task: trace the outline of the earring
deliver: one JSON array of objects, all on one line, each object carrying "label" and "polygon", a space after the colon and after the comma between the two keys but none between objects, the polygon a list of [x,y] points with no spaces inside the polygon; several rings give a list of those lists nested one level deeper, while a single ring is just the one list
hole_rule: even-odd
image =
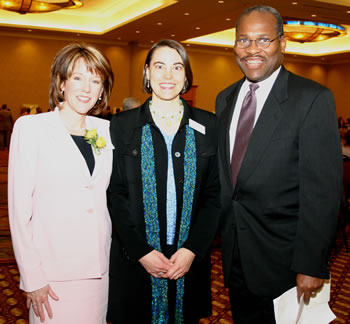
[{"label": "earring", "polygon": [[102,99],[101,95],[98,99],[98,101],[101,101]]},{"label": "earring", "polygon": [[64,97],[64,91],[65,90],[61,89],[61,93]]}]

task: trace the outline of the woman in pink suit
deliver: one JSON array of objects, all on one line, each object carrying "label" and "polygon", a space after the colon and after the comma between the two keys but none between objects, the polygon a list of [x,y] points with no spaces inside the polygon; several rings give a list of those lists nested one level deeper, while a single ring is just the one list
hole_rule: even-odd
[{"label": "woman in pink suit", "polygon": [[9,170],[9,213],[12,237],[16,259],[21,275],[20,288],[27,292],[27,305],[30,309],[30,323],[85,324],[101,324],[106,322],[108,278],[108,261],[110,248],[111,226],[106,203],[106,190],[108,186],[112,167],[112,146],[109,134],[109,122],[89,115],[101,113],[107,106],[113,84],[113,74],[110,64],[103,54],[92,46],[73,44],[65,47],[57,54],[51,67],[50,106],[54,111],[37,115],[24,116],[18,119],[14,129],[10,147]]}]

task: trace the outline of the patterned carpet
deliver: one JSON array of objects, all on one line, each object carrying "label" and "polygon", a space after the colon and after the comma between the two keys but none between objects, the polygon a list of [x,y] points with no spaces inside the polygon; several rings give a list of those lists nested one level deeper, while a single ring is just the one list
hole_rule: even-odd
[{"label": "patterned carpet", "polygon": [[[10,236],[7,213],[7,155],[5,151],[0,151],[0,324],[27,324],[28,313],[25,306],[25,294],[19,290],[19,273],[14,259]],[[331,259],[331,269],[332,281],[330,306],[337,317],[331,324],[350,324],[350,253],[346,252],[342,236],[338,232],[336,244],[336,249],[337,253],[334,252]],[[231,316],[227,289],[224,287],[223,280],[220,248],[215,248],[212,253],[212,285],[213,307],[213,315],[200,321],[201,324],[233,324]],[[350,238],[350,224],[346,228],[347,237]]]}]

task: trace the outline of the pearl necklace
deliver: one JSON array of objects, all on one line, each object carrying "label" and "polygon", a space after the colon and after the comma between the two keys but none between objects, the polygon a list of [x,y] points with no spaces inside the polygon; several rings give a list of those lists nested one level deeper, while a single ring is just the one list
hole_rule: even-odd
[{"label": "pearl necklace", "polygon": [[86,127],[78,128],[69,127],[68,125],[65,125],[65,127],[71,135],[75,135],[80,136],[85,135],[86,131]]},{"label": "pearl necklace", "polygon": [[175,111],[174,113],[167,115],[165,115],[161,114],[154,109],[152,109],[152,99],[149,103],[149,107],[153,118],[155,120],[156,124],[160,123],[164,125],[169,128],[174,126],[174,124],[178,124],[181,120],[183,116],[184,108],[183,104],[181,100],[179,101],[180,105],[180,108]]}]

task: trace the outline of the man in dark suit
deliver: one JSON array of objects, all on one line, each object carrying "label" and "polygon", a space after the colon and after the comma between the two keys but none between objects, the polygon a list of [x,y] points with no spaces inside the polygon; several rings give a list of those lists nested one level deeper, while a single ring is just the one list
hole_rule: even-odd
[{"label": "man in dark suit", "polygon": [[[255,6],[246,10],[238,19],[236,27],[236,39],[234,49],[236,60],[245,77],[221,92],[217,97],[216,110],[219,120],[219,162],[222,191],[222,238],[223,266],[225,281],[229,288],[231,307],[235,324],[250,323],[275,323],[273,299],[293,287],[297,286],[298,298],[303,294],[306,302],[322,287],[324,280],[329,277],[328,261],[335,234],[341,192],[342,174],[342,165],[340,141],[332,93],[322,85],[288,72],[282,65],[286,41],[283,31],[283,21],[275,9],[265,6]],[[244,115],[243,106],[254,107],[255,115]],[[242,104],[247,93],[253,98],[250,104]],[[246,123],[243,127],[239,126],[243,119]],[[250,132],[248,119],[252,119]]]}]

